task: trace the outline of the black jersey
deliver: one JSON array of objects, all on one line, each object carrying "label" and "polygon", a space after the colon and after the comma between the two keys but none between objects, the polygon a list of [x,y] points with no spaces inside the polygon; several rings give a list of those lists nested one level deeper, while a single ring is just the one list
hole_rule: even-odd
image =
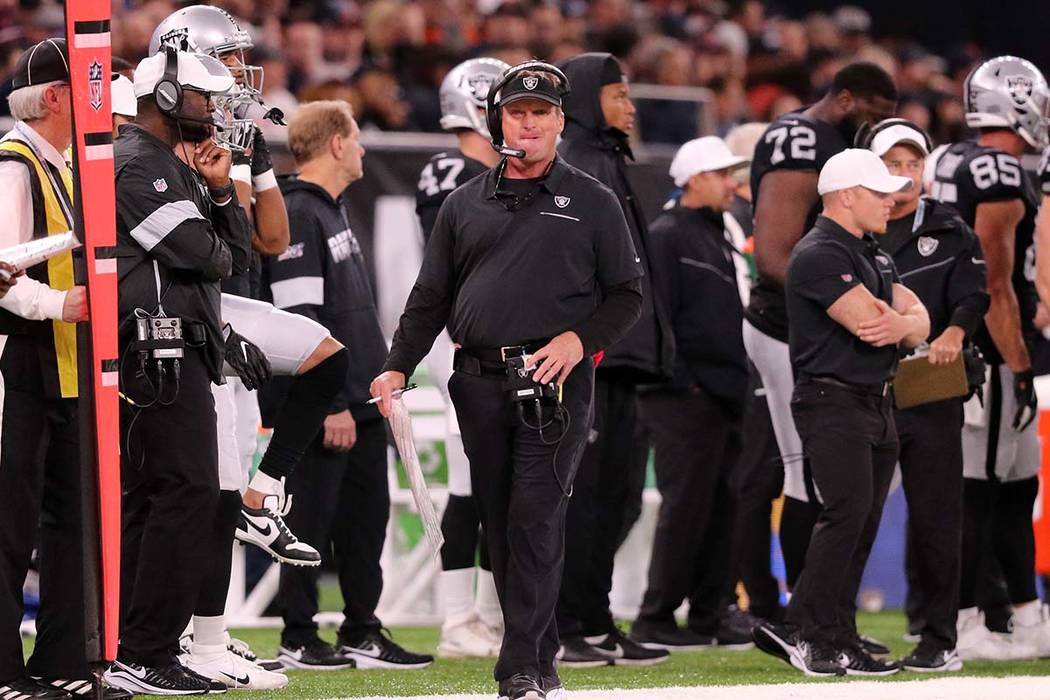
[{"label": "black jersey", "polygon": [[416,194],[416,213],[420,221],[424,239],[428,240],[437,218],[438,211],[449,194],[460,186],[488,169],[486,165],[462,154],[459,150],[437,153],[431,158],[421,171]]},{"label": "black jersey", "polygon": [[[1034,228],[1038,205],[1036,189],[1015,157],[998,149],[984,146],[974,141],[966,141],[953,144],[942,153],[935,166],[935,178],[931,187],[932,196],[942,202],[952,205],[968,225],[974,226],[977,207],[981,203],[1007,201],[1020,198],[1025,207],[1025,213],[1015,232],[1015,254],[1012,282],[1020,307],[1022,332],[1030,348],[1035,335],[1034,317],[1036,309]],[[993,363],[1001,363],[1003,359],[983,326],[974,338],[987,359]]]},{"label": "black jersey", "polygon": [[[800,112],[792,112],[779,117],[766,129],[756,146],[751,166],[751,184],[753,200],[757,204],[761,195],[761,181],[764,176],[773,170],[795,170],[819,172],[832,156],[847,148],[847,143],[836,127],[828,123],[805,116]],[[754,286],[745,316],[752,325],[765,334],[786,342],[788,338],[787,317],[783,285],[760,274]],[[823,207],[819,201],[808,214],[801,236],[812,228]]]},{"label": "black jersey", "polygon": [[1038,171],[1038,175],[1040,182],[1041,190],[1044,195],[1050,196],[1050,146],[1044,152],[1040,160]]}]

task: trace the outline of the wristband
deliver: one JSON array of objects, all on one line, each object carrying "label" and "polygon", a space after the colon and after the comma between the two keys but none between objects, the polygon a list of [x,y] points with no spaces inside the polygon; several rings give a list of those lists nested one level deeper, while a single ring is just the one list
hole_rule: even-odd
[{"label": "wristband", "polygon": [[254,192],[263,192],[278,186],[278,184],[273,169],[270,169],[262,173],[252,176],[252,187]]},{"label": "wristband", "polygon": [[209,197],[214,201],[223,199],[229,196],[232,196],[235,191],[235,185],[231,179],[226,185],[220,188],[213,188],[209,187],[208,190]]}]

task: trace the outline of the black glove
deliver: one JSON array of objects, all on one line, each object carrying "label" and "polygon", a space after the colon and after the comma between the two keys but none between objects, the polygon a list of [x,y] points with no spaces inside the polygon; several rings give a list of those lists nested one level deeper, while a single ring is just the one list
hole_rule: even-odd
[{"label": "black glove", "polygon": [[225,360],[235,371],[248,390],[255,390],[261,387],[272,375],[270,363],[262,351],[257,346],[238,334],[227,324],[229,332],[225,342]]},{"label": "black glove", "polygon": [[251,156],[245,152],[240,150],[234,150],[232,157],[232,165],[251,165]]},{"label": "black glove", "polygon": [[253,177],[257,176],[273,169],[272,160],[269,147],[260,128],[256,125],[252,145],[251,168],[251,173]]},{"label": "black glove", "polygon": [[1014,391],[1017,409],[1012,425],[1017,432],[1021,432],[1028,427],[1038,414],[1038,399],[1035,391],[1033,370],[1029,369],[1014,374]]}]

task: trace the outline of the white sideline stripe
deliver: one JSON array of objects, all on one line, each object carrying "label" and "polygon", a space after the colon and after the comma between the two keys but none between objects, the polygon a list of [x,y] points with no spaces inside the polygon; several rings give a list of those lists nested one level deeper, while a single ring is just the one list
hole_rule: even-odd
[{"label": "white sideline stripe", "polygon": [[96,145],[86,146],[85,151],[85,156],[87,160],[98,160],[113,159],[113,144],[102,144],[100,145]]},{"label": "white sideline stripe", "polygon": [[[1045,700],[1050,697],[1050,677],[1019,676],[999,678],[960,677],[902,681],[839,681],[835,682],[726,686],[655,688],[630,690],[610,689],[575,691],[569,689],[564,695],[565,700],[725,700],[728,696],[735,700],[776,700],[787,699],[810,700],[939,700],[946,698],[953,700],[987,700],[991,698],[1023,698],[1027,700]],[[494,687],[492,692],[483,694],[433,695],[396,698],[398,700],[493,700],[496,696]],[[354,700],[392,700],[387,696],[372,696]]]},{"label": "white sideline stripe", "polygon": [[111,45],[111,32],[105,32],[102,33],[74,34],[74,47],[78,49],[87,48],[99,48],[106,47]]},{"label": "white sideline stripe", "polygon": [[168,202],[155,210],[137,226],[130,231],[130,235],[148,252],[163,240],[165,236],[185,221],[205,218],[200,212],[195,203],[189,200],[180,200],[172,202]]}]

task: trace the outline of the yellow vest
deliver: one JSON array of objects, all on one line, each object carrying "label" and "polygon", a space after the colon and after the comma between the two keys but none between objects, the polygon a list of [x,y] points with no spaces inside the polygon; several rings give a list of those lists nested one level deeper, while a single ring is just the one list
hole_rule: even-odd
[{"label": "yellow vest", "polygon": [[[57,193],[53,189],[50,177],[33,149],[26,144],[16,140],[0,141],[0,151],[17,154],[33,166],[43,199],[48,236],[69,232],[73,227],[72,222],[67,220]],[[76,345],[76,325],[59,320],[51,320],[52,325],[58,382],[62,398],[76,398],[78,394],[77,354]],[[75,287],[72,254],[67,251],[48,259],[47,264],[47,279],[42,281],[55,290],[65,291]],[[70,169],[61,170],[61,180],[68,196],[68,202],[73,202],[73,184]],[[40,212],[34,212],[34,217],[40,216]]]}]

